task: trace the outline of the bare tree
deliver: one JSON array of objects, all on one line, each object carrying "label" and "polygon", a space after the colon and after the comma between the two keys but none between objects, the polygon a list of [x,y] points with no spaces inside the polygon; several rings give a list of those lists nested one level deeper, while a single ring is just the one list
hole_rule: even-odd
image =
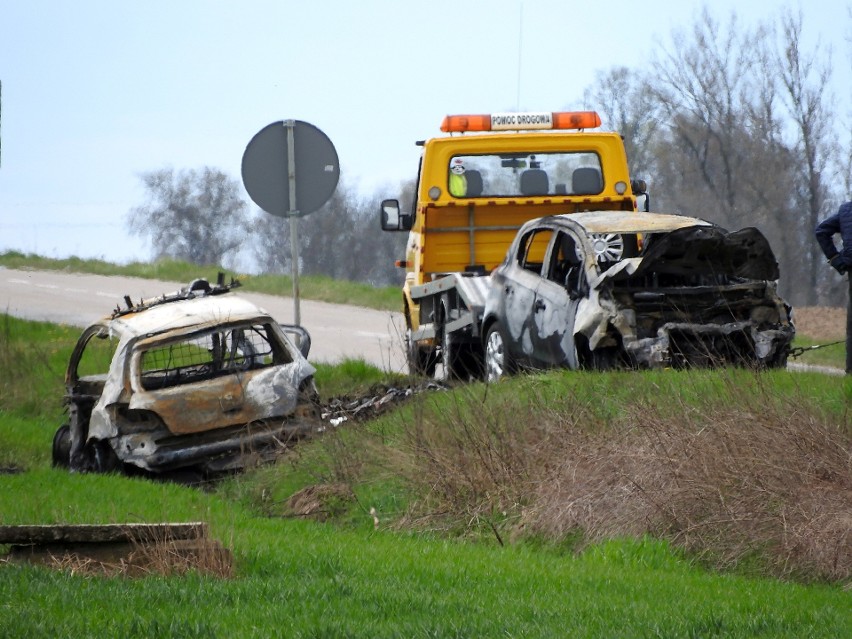
[{"label": "bare tree", "polygon": [[[674,171],[670,176],[687,178],[689,182],[678,180],[677,189],[667,188],[664,194],[673,201],[678,209],[692,209],[701,201],[704,212],[723,225],[736,225],[742,218],[740,198],[742,184],[739,178],[751,165],[751,158],[745,151],[742,137],[750,135],[743,119],[753,92],[751,69],[757,60],[755,43],[763,41],[763,32],[741,33],[733,15],[726,29],[722,29],[705,7],[699,20],[694,26],[690,37],[680,31],[673,35],[673,47],[660,67],[660,77],[655,86],[657,97],[666,114],[670,141],[677,156],[668,163]],[[677,166],[686,166],[686,172],[677,172]]]},{"label": "bare tree", "polygon": [[651,82],[646,74],[624,67],[617,67],[606,72],[598,72],[594,86],[585,91],[584,103],[592,105],[601,114],[603,126],[622,135],[629,162],[631,176],[646,178],[653,172],[654,149],[658,133],[661,105],[651,89]]},{"label": "bare tree", "polygon": [[[657,178],[655,196],[670,208],[707,218],[728,227],[758,226],[768,237],[781,264],[783,293],[795,304],[814,304],[817,300],[818,282],[827,275],[819,271],[812,229],[826,211],[825,162],[832,152],[831,107],[827,89],[830,67],[818,64],[819,54],[805,55],[801,47],[801,17],[783,13],[778,32],[769,24],[760,24],[752,29],[739,29],[734,14],[724,29],[711,17],[706,7],[689,35],[679,32],[673,36],[673,48],[660,66],[660,80],[656,83],[657,95],[668,117],[662,145],[656,147]],[[780,31],[781,37],[775,42],[771,36]]]},{"label": "bare tree", "polygon": [[241,199],[239,183],[218,169],[206,167],[198,170],[189,169],[176,172],[168,168],[142,174],[141,178],[146,190],[147,202],[129,212],[127,222],[131,233],[149,238],[156,257],[168,256],[201,265],[222,265],[229,257],[234,256],[245,240],[247,229],[247,204]]},{"label": "bare tree", "polygon": [[833,275],[823,264],[822,255],[813,238],[813,230],[819,221],[829,214],[830,194],[826,179],[831,158],[840,156],[833,126],[834,119],[833,100],[829,90],[829,82],[831,77],[830,50],[827,56],[817,49],[809,54],[802,50],[802,15],[787,11],[781,15],[780,24],[782,37],[775,66],[786,108],[795,130],[794,149],[799,160],[796,164],[796,204],[801,216],[802,237],[808,238],[799,247],[806,276],[803,286],[803,301],[807,304],[816,304],[819,300],[818,290],[828,287],[828,277]]},{"label": "bare tree", "polygon": [[269,214],[259,210],[251,225],[252,233],[252,252],[258,269],[263,273],[285,274],[291,272],[291,250],[289,241],[290,227],[290,221],[286,218]]},{"label": "bare tree", "polygon": [[[394,266],[394,261],[401,258],[405,240],[404,234],[382,233],[378,223],[379,196],[363,196],[342,180],[332,197],[322,208],[298,221],[298,237],[300,261],[300,272],[306,275],[324,275],[337,279],[366,282],[376,285],[386,285],[401,282],[401,271]],[[291,272],[289,243],[290,227],[288,220],[261,213],[254,227],[253,244],[257,263],[264,272]]]}]

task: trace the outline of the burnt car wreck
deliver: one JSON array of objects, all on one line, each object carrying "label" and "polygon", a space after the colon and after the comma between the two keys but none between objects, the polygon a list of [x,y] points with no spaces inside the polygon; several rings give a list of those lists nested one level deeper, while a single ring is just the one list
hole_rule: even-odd
[{"label": "burnt car wreck", "polygon": [[[239,469],[275,455],[288,442],[312,432],[318,412],[312,366],[307,362],[308,335],[298,327],[281,326],[260,308],[230,291],[239,283],[224,284],[222,275],[216,285],[198,279],[176,293],[134,304],[126,297],[126,305],[84,330],[71,355],[66,375],[68,422],[59,428],[53,442],[53,464],[84,472],[124,471],[159,474],[192,470],[205,476]],[[297,346],[287,333],[295,335],[303,350]]]},{"label": "burnt car wreck", "polygon": [[484,316],[484,339],[486,374],[492,381],[520,366],[607,369],[621,367],[646,368],[682,368],[732,365],[765,368],[785,366],[795,332],[790,306],[777,295],[778,265],[766,238],[754,227],[731,232],[698,218],[662,214],[603,211],[540,218],[522,226],[503,263],[493,271]]}]

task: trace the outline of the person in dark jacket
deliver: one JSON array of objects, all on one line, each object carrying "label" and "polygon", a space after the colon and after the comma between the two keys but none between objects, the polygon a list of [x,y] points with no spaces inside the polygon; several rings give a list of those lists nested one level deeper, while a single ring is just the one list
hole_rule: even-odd
[{"label": "person in dark jacket", "polygon": [[[839,207],[838,211],[818,224],[815,230],[815,237],[830,265],[842,275],[852,269],[852,202],[846,202]],[[846,374],[852,373],[852,277],[849,277],[849,300],[847,310],[846,345]],[[835,243],[834,236],[840,234],[841,246],[839,250]]]}]

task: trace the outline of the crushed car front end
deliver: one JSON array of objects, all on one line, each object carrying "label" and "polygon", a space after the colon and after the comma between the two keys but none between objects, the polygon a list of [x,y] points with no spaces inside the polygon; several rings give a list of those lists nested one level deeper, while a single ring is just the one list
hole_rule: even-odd
[{"label": "crushed car front end", "polygon": [[767,241],[756,229],[748,228],[731,234],[716,226],[695,226],[647,236],[641,257],[624,259],[601,272],[592,286],[592,294],[580,310],[579,332],[585,335],[591,348],[603,348],[616,342],[630,365],[646,368],[683,368],[733,365],[772,368],[785,366],[795,332],[791,308],[777,293],[778,267]]}]

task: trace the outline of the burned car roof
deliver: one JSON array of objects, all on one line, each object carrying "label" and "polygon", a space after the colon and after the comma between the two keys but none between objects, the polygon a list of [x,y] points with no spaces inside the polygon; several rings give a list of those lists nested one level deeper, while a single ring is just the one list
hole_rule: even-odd
[{"label": "burned car roof", "polygon": [[670,214],[615,211],[596,211],[542,218],[527,223],[531,227],[551,223],[582,230],[589,236],[613,234],[638,236],[643,245],[641,260],[637,256],[625,255],[616,260],[617,264],[603,276],[609,278],[639,275],[653,264],[656,270],[685,274],[691,272],[705,272],[709,269],[735,276],[758,280],[777,280],[780,275],[776,258],[765,236],[757,228],[749,227],[730,233],[720,226],[699,218]]},{"label": "burned car roof", "polygon": [[268,315],[265,311],[246,299],[231,294],[208,297],[198,297],[182,300],[178,303],[166,303],[150,307],[140,311],[134,311],[124,314],[107,316],[101,322],[109,325],[112,330],[120,334],[129,336],[152,336],[167,330],[172,331],[190,327],[194,327],[231,321],[249,320]]},{"label": "burned car roof", "polygon": [[493,271],[484,313],[484,343],[487,374],[492,378],[524,362],[533,367],[562,366],[576,368],[716,366],[730,364],[770,367],[784,366],[795,333],[790,306],[777,294],[778,265],[767,239],[754,227],[730,232],[703,219],[679,215],[614,211],[600,211],[542,217],[522,225],[503,262]]},{"label": "burned car roof", "polygon": [[698,218],[672,214],[638,212],[614,211],[595,211],[538,218],[527,223],[529,226],[538,225],[550,220],[569,225],[576,225],[582,227],[588,233],[645,233],[666,232],[690,226],[713,226],[710,222]]}]

